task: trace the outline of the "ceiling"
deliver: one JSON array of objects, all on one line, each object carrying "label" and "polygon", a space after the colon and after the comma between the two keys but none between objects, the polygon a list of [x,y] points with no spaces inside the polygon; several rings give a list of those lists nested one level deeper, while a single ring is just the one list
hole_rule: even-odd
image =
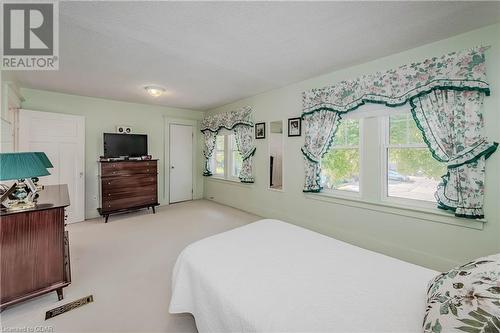
[{"label": "ceiling", "polygon": [[[60,2],[60,71],[19,71],[8,73],[23,87],[48,90],[80,95],[200,110],[205,110],[321,74],[388,55],[465,32],[500,21],[500,2],[71,2]],[[169,93],[156,99],[146,95],[143,86],[151,84],[162,85]]]}]

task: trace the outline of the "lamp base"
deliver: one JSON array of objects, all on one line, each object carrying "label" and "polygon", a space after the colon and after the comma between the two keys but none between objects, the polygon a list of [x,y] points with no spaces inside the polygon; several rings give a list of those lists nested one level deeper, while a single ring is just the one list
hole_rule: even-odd
[{"label": "lamp base", "polygon": [[32,201],[12,200],[7,200],[9,201],[4,201],[3,205],[7,208],[7,211],[18,211],[30,209],[34,208],[36,205],[36,203]]}]

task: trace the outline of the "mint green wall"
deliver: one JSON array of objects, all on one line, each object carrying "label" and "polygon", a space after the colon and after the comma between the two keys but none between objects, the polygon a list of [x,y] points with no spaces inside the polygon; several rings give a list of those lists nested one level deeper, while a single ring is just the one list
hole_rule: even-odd
[{"label": "mint green wall", "polygon": [[[165,117],[179,119],[187,119],[196,120],[198,128],[199,120],[203,118],[203,112],[158,106],[130,103],[117,101],[36,90],[22,88],[21,93],[24,99],[22,109],[80,115],[85,116],[85,163],[86,189],[85,193],[86,219],[98,216],[96,209],[99,205],[98,196],[98,157],[103,154],[102,132],[115,132],[115,125],[127,125],[132,127],[134,133],[148,134],[149,153],[159,160],[159,187],[158,192],[161,205],[168,202],[167,194],[169,188],[165,186],[165,148],[169,145],[164,135]],[[195,162],[199,169],[196,173],[196,178],[194,182],[194,198],[201,198],[203,192],[202,165],[200,145],[196,144],[199,158]],[[199,131],[195,129],[196,136]]]},{"label": "mint green wall", "polygon": [[[487,222],[481,230],[437,222],[432,220],[450,220],[454,223],[455,218],[420,214],[342,201],[328,202],[310,199],[302,193],[303,179],[303,158],[300,151],[304,137],[285,139],[284,163],[284,193],[267,190],[268,168],[267,157],[269,140],[256,140],[255,170],[256,184],[246,186],[205,178],[204,197],[267,217],[279,218],[357,245],[435,269],[443,270],[469,259],[500,251],[500,153],[494,154],[487,162],[486,214]],[[500,25],[496,24],[451,38],[359,65],[317,77],[232,103],[208,112],[213,113],[232,110],[245,105],[253,107],[256,122],[266,122],[300,116],[301,112],[301,92],[311,88],[320,87],[347,79],[352,79],[361,75],[385,70],[426,58],[479,45],[492,45],[491,49],[487,51],[487,71],[493,94],[485,100],[484,111],[486,132],[490,140],[500,141]]]}]

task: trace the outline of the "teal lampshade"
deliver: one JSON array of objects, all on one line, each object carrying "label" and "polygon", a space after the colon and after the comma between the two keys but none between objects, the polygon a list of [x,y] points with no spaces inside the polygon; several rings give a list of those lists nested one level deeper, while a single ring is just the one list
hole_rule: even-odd
[{"label": "teal lampshade", "polygon": [[0,181],[7,180],[12,180],[51,175],[35,152],[22,152],[20,153],[0,153]]},{"label": "teal lampshade", "polygon": [[42,162],[45,168],[52,168],[54,167],[50,161],[49,159],[44,152],[35,152],[35,153],[39,158]]}]

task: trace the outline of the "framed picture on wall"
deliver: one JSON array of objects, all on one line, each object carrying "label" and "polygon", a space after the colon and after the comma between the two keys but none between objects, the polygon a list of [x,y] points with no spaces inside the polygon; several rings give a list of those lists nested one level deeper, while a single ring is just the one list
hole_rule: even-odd
[{"label": "framed picture on wall", "polygon": [[288,137],[302,136],[301,135],[301,118],[299,117],[297,118],[292,118],[288,119]]},{"label": "framed picture on wall", "polygon": [[255,126],[255,138],[258,139],[264,139],[265,137],[265,123],[263,122],[261,123],[256,123]]}]

